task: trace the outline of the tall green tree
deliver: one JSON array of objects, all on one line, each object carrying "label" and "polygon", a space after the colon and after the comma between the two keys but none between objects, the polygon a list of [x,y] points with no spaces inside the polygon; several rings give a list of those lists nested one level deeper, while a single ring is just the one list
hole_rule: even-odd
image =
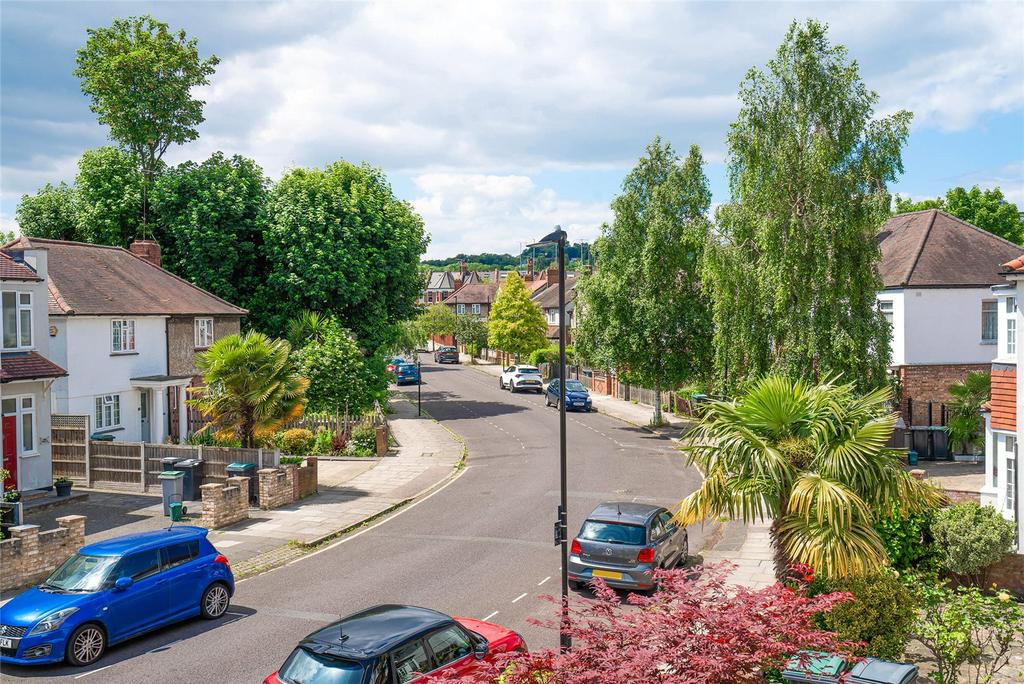
[{"label": "tall green tree", "polygon": [[543,313],[537,304],[530,299],[530,294],[518,272],[511,271],[499,290],[490,310],[488,325],[488,347],[521,357],[526,356],[535,350],[549,345],[546,338],[547,325]]},{"label": "tall green tree", "polygon": [[204,59],[200,57],[197,40],[188,38],[183,30],[173,31],[167,25],[148,15],[115,20],[109,27],[89,29],[86,44],[77,53],[76,76],[80,79],[83,92],[90,97],[90,109],[98,115],[99,122],[109,127],[111,137],[133,155],[142,179],[142,235],[149,235],[148,195],[162,157],[171,144],[183,144],[198,138],[197,126],[203,122],[203,101],[193,97],[192,89],[207,84],[219,60],[213,55]]},{"label": "tall green tree", "polygon": [[244,447],[255,448],[257,436],[269,434],[288,421],[301,416],[305,406],[308,381],[300,375],[291,354],[292,348],[286,340],[273,339],[254,330],[240,335],[230,335],[216,341],[207,351],[197,355],[196,364],[204,380],[204,386],[195,389],[195,396],[186,402],[201,412],[209,421],[208,428],[216,431],[218,438],[238,438]]},{"label": "tall green tree", "polygon": [[285,173],[270,193],[267,228],[264,234],[264,251],[269,273],[253,310],[254,326],[280,334],[295,311],[309,308],[337,316],[340,323],[355,334],[360,346],[370,351],[392,343],[397,336],[395,325],[415,315],[415,302],[422,286],[417,264],[427,244],[422,220],[407,202],[397,199],[381,170],[340,161],[321,169],[296,168]]},{"label": "tall green tree", "polygon": [[886,386],[859,396],[852,383],[827,382],[819,385],[774,374],[756,381],[738,401],[711,401],[682,448],[690,463],[698,466],[704,477],[701,487],[682,501],[678,515],[684,525],[724,515],[747,522],[772,520],[771,539],[775,553],[776,572],[781,576],[790,563],[806,563],[827,577],[863,576],[875,572],[886,562],[886,550],[874,526],[880,512],[924,512],[938,506],[942,496],[928,484],[914,479],[903,467],[897,454],[884,447],[895,427],[896,415],[887,412],[892,397]]},{"label": "tall green tree", "polygon": [[267,274],[262,249],[269,181],[254,160],[239,156],[226,157],[218,152],[200,164],[189,162],[167,169],[157,179],[152,197],[152,211],[156,237],[162,248],[162,260],[165,268],[226,300],[247,308],[253,305],[252,300]]},{"label": "tall green tree", "polygon": [[458,317],[449,305],[438,303],[430,306],[420,313],[416,320],[422,333],[429,337],[437,336],[444,337],[455,335]]},{"label": "tall green tree", "polygon": [[349,332],[341,327],[335,319],[329,319],[323,327],[323,335],[309,338],[305,344],[293,354],[300,375],[308,380],[309,385],[306,391],[307,409],[314,412],[348,412],[357,415],[372,407],[375,400],[385,398],[387,387],[387,379],[382,366],[366,358]]},{"label": "tall green tree", "polygon": [[895,214],[936,208],[941,209],[965,221],[1019,245],[1024,245],[1024,225],[1019,208],[1005,198],[1000,188],[982,189],[975,185],[969,190],[959,186],[949,189],[944,197],[914,201],[895,196]]},{"label": "tall green tree", "polygon": [[76,192],[73,187],[61,181],[57,186],[47,183],[33,195],[23,195],[16,209],[16,218],[23,234],[32,237],[62,240],[80,240],[78,221],[78,212]]},{"label": "tall green tree", "polygon": [[876,308],[875,295],[882,286],[876,269],[880,254],[874,236],[888,214],[890,199],[885,186],[903,171],[901,150],[907,138],[911,114],[904,110],[882,119],[872,119],[878,95],[864,86],[857,63],[849,58],[845,47],[829,43],[826,26],[810,19],[806,24],[793,23],[767,70],[751,69],[739,89],[740,111],[728,137],[731,204],[717,213],[718,234],[709,241],[703,279],[712,297],[717,384],[728,390],[772,370],[812,379],[839,372],[863,389],[883,384],[890,355],[888,327]]},{"label": "tall green tree", "polygon": [[605,367],[614,367],[625,379],[655,390],[654,424],[662,424],[661,391],[708,374],[711,356],[710,342],[711,330],[709,304],[700,284],[701,258],[708,234],[707,212],[712,199],[698,146],[692,146],[686,159],[680,159],[669,144],[656,137],[647,147],[644,155],[624,180],[621,194],[613,201],[614,223],[604,226],[596,245],[597,267],[592,275],[583,277],[577,287],[582,312],[575,337],[576,353]]},{"label": "tall green tree", "polygon": [[487,346],[488,336],[488,321],[472,316],[465,315],[457,317],[454,333],[455,338],[458,343],[477,350]]},{"label": "tall green tree", "polygon": [[142,180],[131,154],[116,147],[105,146],[85,151],[79,160],[75,186],[78,210],[77,215],[79,238],[86,242],[116,246],[127,247],[138,234],[143,193]]}]

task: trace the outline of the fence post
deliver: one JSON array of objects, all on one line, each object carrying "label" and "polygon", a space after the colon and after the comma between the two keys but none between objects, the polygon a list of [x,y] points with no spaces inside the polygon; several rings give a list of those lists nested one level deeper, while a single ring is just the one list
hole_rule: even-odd
[{"label": "fence post", "polygon": [[144,442],[140,442],[140,449],[141,493],[147,493],[147,472],[146,455],[145,451],[146,443]]},{"label": "fence post", "polygon": [[263,457],[263,448],[258,448],[258,460],[259,468],[261,469],[265,467]]},{"label": "fence post", "polygon": [[85,454],[84,458],[85,462],[85,479],[86,487],[90,488],[92,487],[91,466],[91,444],[89,428],[89,419],[87,419],[85,426],[84,444],[85,446]]},{"label": "fence post", "polygon": [[203,445],[199,443],[198,448],[198,456],[197,456],[199,460],[204,460],[204,456]]}]

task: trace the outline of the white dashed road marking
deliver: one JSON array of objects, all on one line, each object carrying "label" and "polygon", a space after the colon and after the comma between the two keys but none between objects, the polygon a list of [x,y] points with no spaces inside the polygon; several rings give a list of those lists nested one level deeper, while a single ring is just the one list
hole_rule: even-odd
[{"label": "white dashed road marking", "polygon": [[499,611],[494,611],[482,619],[484,621],[488,621],[499,613]]},{"label": "white dashed road marking", "polygon": [[540,586],[552,578],[549,576],[541,580],[537,585],[538,586]]},{"label": "white dashed road marking", "polygon": [[513,600],[512,601],[513,604],[518,602],[519,601],[523,598],[527,596],[527,595],[526,591]]}]

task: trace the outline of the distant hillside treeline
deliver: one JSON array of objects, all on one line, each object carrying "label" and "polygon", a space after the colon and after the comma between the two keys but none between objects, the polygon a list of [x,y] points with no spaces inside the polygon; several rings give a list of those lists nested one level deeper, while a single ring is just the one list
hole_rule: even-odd
[{"label": "distant hillside treeline", "polygon": [[[490,253],[470,254],[461,253],[449,258],[426,260],[421,261],[421,265],[432,270],[457,270],[460,262],[465,262],[468,270],[481,270],[525,268],[529,258],[533,257],[535,270],[543,270],[555,261],[557,249],[553,246],[524,249],[519,255]],[[566,253],[567,262],[580,264],[593,262],[594,255],[592,246],[588,243],[575,243],[567,246]]]}]

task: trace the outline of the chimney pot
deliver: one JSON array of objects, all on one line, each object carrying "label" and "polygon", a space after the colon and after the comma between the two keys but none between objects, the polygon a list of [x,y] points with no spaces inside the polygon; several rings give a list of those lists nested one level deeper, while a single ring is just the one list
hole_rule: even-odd
[{"label": "chimney pot", "polygon": [[157,242],[150,240],[134,240],[129,247],[130,252],[141,259],[148,262],[157,267],[161,267],[161,248]]}]

